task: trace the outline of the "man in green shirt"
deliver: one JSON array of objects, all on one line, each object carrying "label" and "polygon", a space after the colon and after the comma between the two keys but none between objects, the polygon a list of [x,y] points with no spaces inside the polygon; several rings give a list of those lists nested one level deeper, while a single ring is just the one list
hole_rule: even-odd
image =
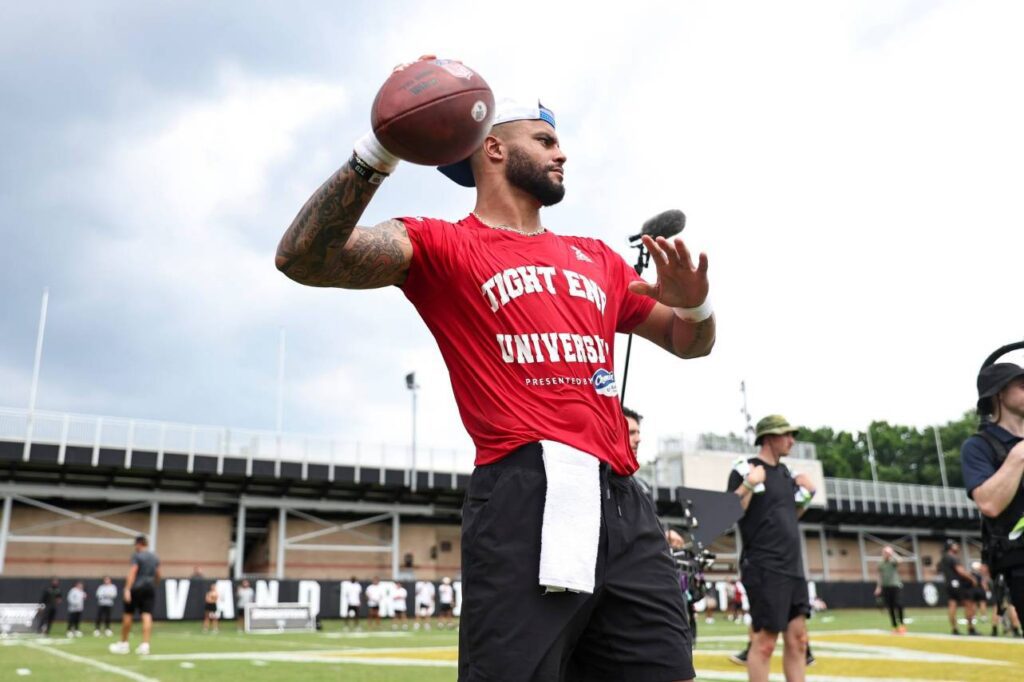
[{"label": "man in green shirt", "polygon": [[906,630],[904,623],[904,613],[900,598],[900,592],[903,586],[898,571],[899,559],[891,546],[884,546],[882,553],[882,559],[878,565],[879,579],[874,593],[876,597],[882,596],[889,613],[895,634],[904,634]]}]

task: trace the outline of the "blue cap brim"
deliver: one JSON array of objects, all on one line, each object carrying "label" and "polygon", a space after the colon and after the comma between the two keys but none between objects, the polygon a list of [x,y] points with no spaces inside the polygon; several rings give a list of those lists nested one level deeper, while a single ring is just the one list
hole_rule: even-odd
[{"label": "blue cap brim", "polygon": [[456,183],[464,187],[475,187],[476,185],[472,171],[469,158],[462,160],[462,161],[437,168],[440,172]]}]

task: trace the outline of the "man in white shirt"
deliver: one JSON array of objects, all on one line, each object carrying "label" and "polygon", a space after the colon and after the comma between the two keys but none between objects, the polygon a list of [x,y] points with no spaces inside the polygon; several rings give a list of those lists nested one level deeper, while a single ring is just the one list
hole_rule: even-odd
[{"label": "man in white shirt", "polygon": [[[401,630],[408,630],[407,605],[408,593],[403,584],[399,582],[395,582],[392,592],[392,597],[393,609],[395,617],[400,623]],[[395,624],[392,629],[396,629],[399,625]]]},{"label": "man in white shirt", "polygon": [[424,629],[429,629],[430,625],[428,619],[434,614],[436,589],[433,583],[428,581],[420,581],[416,583],[415,608],[416,623],[415,628],[418,629],[423,625]]},{"label": "man in white shirt", "polygon": [[85,601],[87,597],[83,584],[80,580],[70,589],[67,595],[68,622],[67,637],[81,637],[80,623],[84,607]]},{"label": "man in white shirt", "polygon": [[442,577],[442,583],[438,589],[438,603],[439,627],[454,627],[453,613],[454,603],[454,591],[450,577]]},{"label": "man in white shirt", "polygon": [[379,627],[380,623],[380,604],[382,597],[382,588],[379,578],[375,576],[371,584],[367,586],[365,591],[368,610],[368,617],[372,625]]},{"label": "man in white shirt", "polygon": [[342,582],[343,600],[344,608],[341,617],[352,620],[350,628],[359,629],[360,606],[361,604],[363,589],[355,576],[351,576],[350,580]]},{"label": "man in white shirt", "polygon": [[98,636],[103,632],[107,637],[112,636],[111,623],[111,613],[118,594],[118,589],[109,576],[105,576],[101,585],[98,586],[95,594],[98,606],[94,632],[94,636]]}]

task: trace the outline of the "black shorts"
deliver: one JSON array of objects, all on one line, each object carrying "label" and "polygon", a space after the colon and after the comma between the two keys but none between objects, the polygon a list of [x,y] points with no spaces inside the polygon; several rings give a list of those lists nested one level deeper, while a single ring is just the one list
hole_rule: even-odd
[{"label": "black shorts", "polygon": [[217,603],[212,603],[204,602],[204,608],[205,612],[209,613],[212,615],[216,613],[218,609]]},{"label": "black shorts", "polygon": [[947,601],[953,601],[959,604],[971,599],[971,595],[970,588],[962,585],[958,580],[953,583],[946,583],[945,587],[946,599]]},{"label": "black shorts", "polygon": [[146,585],[133,587],[130,591],[131,599],[131,603],[126,603],[124,607],[125,613],[134,614],[152,614],[155,598],[155,590],[151,583]]},{"label": "black shorts", "polygon": [[451,615],[453,611],[453,605],[450,603],[438,603],[438,615]]},{"label": "black shorts", "polygon": [[545,595],[538,583],[542,521],[546,484],[540,445],[532,442],[493,464],[478,467],[473,473],[463,509],[462,544],[463,597],[459,649],[459,682],[535,682],[629,680],[633,682],[665,682],[694,678],[690,637],[679,579],[652,502],[631,477],[619,477],[601,465],[602,515],[594,595],[563,592]]},{"label": "black shorts", "polygon": [[751,626],[754,631],[785,632],[790,621],[800,616],[809,617],[812,612],[805,578],[786,575],[761,568],[753,564],[743,563],[741,571],[743,584],[747,591],[747,596],[750,606]]}]

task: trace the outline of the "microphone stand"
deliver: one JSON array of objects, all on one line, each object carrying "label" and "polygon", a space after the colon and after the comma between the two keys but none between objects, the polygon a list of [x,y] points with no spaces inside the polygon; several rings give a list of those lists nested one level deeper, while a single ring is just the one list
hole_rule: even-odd
[{"label": "microphone stand", "polygon": [[[647,250],[641,240],[636,244],[632,244],[630,247],[638,249],[638,257],[637,262],[634,266],[634,271],[641,276],[643,272],[649,264],[651,255]],[[625,395],[627,382],[633,334],[629,333],[627,343],[627,350],[623,375],[622,390],[620,396],[620,404],[625,405]]]}]

